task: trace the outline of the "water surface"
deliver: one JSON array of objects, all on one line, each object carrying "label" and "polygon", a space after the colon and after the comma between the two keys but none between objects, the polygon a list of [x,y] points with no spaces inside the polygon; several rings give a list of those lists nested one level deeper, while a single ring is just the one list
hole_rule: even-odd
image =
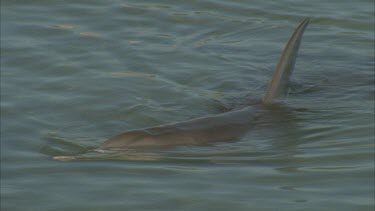
[{"label": "water surface", "polygon": [[[203,1],[145,1],[141,0],[125,1],[116,0],[106,1],[43,1],[3,0],[1,6],[1,209],[8,210],[267,210],[374,210],[374,11],[373,2],[368,0],[352,1],[333,0],[329,1],[284,0],[280,1],[211,0]],[[52,156],[77,154],[99,145],[110,136],[127,130],[163,124],[221,112],[246,106],[255,99],[260,99],[285,44],[291,33],[304,17],[311,17],[311,22],[305,33],[293,78],[293,88],[284,109],[275,111],[274,115],[259,124],[245,137],[230,143],[220,143],[207,146],[189,146],[91,161],[59,162],[51,159]]]}]

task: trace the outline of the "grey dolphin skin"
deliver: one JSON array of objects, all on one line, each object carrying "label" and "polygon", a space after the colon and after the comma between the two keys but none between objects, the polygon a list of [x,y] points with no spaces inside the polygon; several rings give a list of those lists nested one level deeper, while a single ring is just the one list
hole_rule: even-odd
[{"label": "grey dolphin skin", "polygon": [[309,22],[309,18],[305,18],[295,30],[285,47],[274,74],[261,103],[258,105],[216,115],[192,119],[187,121],[136,130],[129,131],[115,136],[106,141],[99,149],[103,150],[114,149],[123,149],[149,147],[168,147],[182,145],[201,145],[214,142],[231,141],[239,138],[245,134],[253,125],[255,120],[259,118],[266,106],[284,98],[288,90],[289,79],[293,71],[298,51],[302,37],[304,31]]}]

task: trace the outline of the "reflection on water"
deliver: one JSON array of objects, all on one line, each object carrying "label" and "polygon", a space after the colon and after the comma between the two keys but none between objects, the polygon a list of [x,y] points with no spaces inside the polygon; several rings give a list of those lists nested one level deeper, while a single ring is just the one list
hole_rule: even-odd
[{"label": "reflection on water", "polygon": [[[303,210],[373,210],[374,206],[374,63],[374,29],[373,8],[368,1],[280,1],[276,2],[220,1],[183,1],[179,2],[155,1],[54,1],[2,1],[1,15],[1,209],[8,210]],[[109,137],[127,130],[153,126],[241,108],[258,103],[287,39],[294,28],[304,17],[311,17],[311,24],[305,33],[293,78],[293,86],[287,102],[282,108],[270,108],[244,137],[236,141],[205,146],[186,146],[166,149],[120,152],[98,152],[94,150]],[[71,162],[53,161],[52,156],[78,156],[78,160]]]}]

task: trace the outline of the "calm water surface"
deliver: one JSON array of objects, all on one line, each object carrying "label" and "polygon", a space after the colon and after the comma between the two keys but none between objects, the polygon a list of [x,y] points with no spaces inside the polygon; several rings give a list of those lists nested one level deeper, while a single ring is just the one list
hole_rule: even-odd
[{"label": "calm water surface", "polygon": [[[212,0],[201,1],[131,0],[87,1],[3,0],[1,4],[1,210],[185,210],[374,210],[374,1],[322,0],[236,1]],[[100,145],[106,138],[126,130],[163,124],[216,113],[245,106],[254,99],[260,99],[283,48],[292,31],[304,17],[311,17],[311,24],[306,30],[293,78],[293,89],[284,108],[276,110],[242,139],[229,143],[220,143],[207,146],[189,146],[143,153],[138,152],[120,157],[106,157],[101,160],[62,162],[51,160],[52,156],[78,154]]]}]

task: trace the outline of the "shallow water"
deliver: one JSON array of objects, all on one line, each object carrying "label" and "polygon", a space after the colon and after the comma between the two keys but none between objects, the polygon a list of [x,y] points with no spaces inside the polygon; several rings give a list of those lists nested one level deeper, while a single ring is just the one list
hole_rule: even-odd
[{"label": "shallow water", "polygon": [[[1,210],[12,210],[374,210],[374,7],[372,1],[300,1],[289,0],[277,1],[214,0],[208,1],[115,1],[42,1],[4,0],[1,5]],[[230,143],[219,143],[208,146],[189,146],[149,152],[132,152],[121,156],[105,157],[101,160],[87,160],[68,162],[54,161],[51,156],[79,154],[100,145],[108,137],[126,130],[157,125],[222,112],[228,109],[239,108],[261,97],[282,50],[292,31],[304,17],[311,17],[311,22],[305,33],[293,78],[294,87],[283,110],[279,110],[254,127],[244,138]]]}]

